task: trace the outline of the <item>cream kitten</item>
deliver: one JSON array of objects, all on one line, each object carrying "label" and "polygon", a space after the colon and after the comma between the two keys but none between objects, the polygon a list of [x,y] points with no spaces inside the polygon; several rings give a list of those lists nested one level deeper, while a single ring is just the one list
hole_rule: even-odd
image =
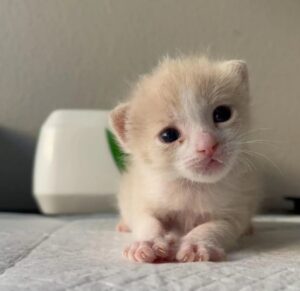
[{"label": "cream kitten", "polygon": [[180,262],[203,261],[218,261],[225,258],[225,251],[232,247],[243,233],[249,228],[251,218],[257,206],[258,197],[252,177],[245,166],[242,154],[244,145],[241,141],[241,136],[245,133],[249,123],[249,96],[247,67],[245,62],[239,60],[225,61],[212,61],[204,57],[183,57],[175,59],[165,59],[148,75],[143,76],[133,89],[129,101],[116,107],[111,113],[111,123],[120,144],[126,152],[130,154],[127,169],[122,178],[119,196],[119,204],[122,220],[118,227],[122,232],[131,230],[136,241],[124,250],[124,256],[133,261],[144,262],[153,262],[159,260],[176,260]]}]

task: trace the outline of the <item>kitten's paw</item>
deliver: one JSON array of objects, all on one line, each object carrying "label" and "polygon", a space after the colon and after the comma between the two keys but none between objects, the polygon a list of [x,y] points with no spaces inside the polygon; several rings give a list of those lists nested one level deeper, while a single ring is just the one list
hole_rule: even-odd
[{"label": "kitten's paw", "polygon": [[186,241],[182,243],[176,255],[176,260],[180,262],[188,262],[209,261],[220,261],[225,260],[226,255],[223,249],[203,243],[191,243]]},{"label": "kitten's paw", "polygon": [[163,259],[167,259],[170,255],[171,248],[170,250],[170,244],[166,239],[162,238],[158,238],[153,241],[152,249],[153,249],[155,254],[157,258]]},{"label": "kitten's paw", "polygon": [[125,248],[123,252],[123,256],[131,261],[138,262],[146,262],[150,263],[154,261],[156,258],[155,252],[152,248],[152,246],[151,242],[145,241],[139,241],[133,243],[129,246]]},{"label": "kitten's paw", "polygon": [[138,262],[144,262],[151,263],[155,261],[165,261],[165,260],[169,261],[174,258],[174,254],[171,250],[170,243],[163,238],[158,238],[151,241],[138,241],[133,243],[129,246],[124,249],[123,254],[124,257],[131,261]]}]

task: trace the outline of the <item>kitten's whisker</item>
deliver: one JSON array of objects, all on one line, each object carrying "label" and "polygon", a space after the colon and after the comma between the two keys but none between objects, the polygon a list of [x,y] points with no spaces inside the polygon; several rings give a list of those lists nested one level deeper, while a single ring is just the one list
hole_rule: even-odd
[{"label": "kitten's whisker", "polygon": [[246,166],[248,171],[250,171],[250,172],[254,170],[251,166],[252,165],[248,162],[247,161],[247,160],[240,159],[241,162]]},{"label": "kitten's whisker", "polygon": [[224,161],[218,158],[214,157],[213,156],[213,160],[214,160],[222,164],[224,164]]},{"label": "kitten's whisker", "polygon": [[244,156],[243,159],[242,158],[240,159],[244,161],[247,162],[250,167],[253,171],[257,170],[256,166],[255,165],[251,160]]},{"label": "kitten's whisker", "polygon": [[265,155],[264,154],[249,150],[242,150],[241,152],[249,155],[250,156],[257,155],[255,156],[263,158],[267,161],[278,171],[281,176],[284,176],[282,171],[276,163],[271,159]]},{"label": "kitten's whisker", "polygon": [[269,143],[270,141],[270,143],[274,141],[266,140],[247,140],[243,141],[237,142],[241,144],[242,142],[242,144],[247,143]]},{"label": "kitten's whisker", "polygon": [[271,128],[255,128],[257,129],[252,129],[242,133],[240,136],[241,137],[251,134],[256,132],[261,131],[271,130]]},{"label": "kitten's whisker", "polygon": [[257,139],[255,140],[241,140],[240,143],[263,143],[277,145],[281,144],[285,144],[287,142],[281,141],[270,140],[262,139]]},{"label": "kitten's whisker", "polygon": [[241,146],[242,145],[256,145],[256,144],[258,145],[263,144],[261,145],[271,146],[277,149],[281,146],[279,143],[278,141],[278,143],[274,141],[264,140],[247,140],[245,141],[238,141],[234,143],[233,144]]}]

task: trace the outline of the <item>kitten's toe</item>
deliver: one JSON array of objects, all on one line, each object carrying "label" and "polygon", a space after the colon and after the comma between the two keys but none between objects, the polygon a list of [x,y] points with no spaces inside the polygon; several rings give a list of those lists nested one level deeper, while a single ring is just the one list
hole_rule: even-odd
[{"label": "kitten's toe", "polygon": [[224,250],[224,249],[217,247],[212,246],[210,247],[209,248],[209,260],[215,262],[223,261],[226,260],[226,254]]},{"label": "kitten's toe", "polygon": [[225,260],[225,253],[223,249],[214,246],[201,243],[192,243],[184,242],[180,247],[176,255],[176,257],[177,261],[182,262],[212,261],[216,262]]},{"label": "kitten's toe", "polygon": [[176,255],[176,260],[179,262],[183,262],[181,263],[188,262],[192,262],[195,260],[196,256],[196,252],[195,245],[187,243],[181,245]]},{"label": "kitten's toe", "polygon": [[165,239],[161,238],[158,238],[154,240],[152,248],[155,253],[157,257],[162,258],[167,258],[169,254],[169,244]]},{"label": "kitten's toe", "polygon": [[134,242],[129,246],[125,248],[123,252],[123,256],[129,260],[135,262],[146,262],[150,263],[154,261],[156,258],[156,256],[152,248],[152,244],[149,242]]},{"label": "kitten's toe", "polygon": [[153,250],[150,242],[141,242],[135,253],[135,257],[138,262],[146,262],[150,263],[154,261],[156,258],[156,256],[154,250]]},{"label": "kitten's toe", "polygon": [[131,245],[125,248],[123,252],[123,256],[129,260],[135,262],[145,262],[150,263],[155,262],[157,263],[162,262],[166,262],[166,261],[170,262],[175,260],[176,252],[176,246],[174,241],[170,241],[163,237],[158,237],[153,240],[149,241],[140,241],[132,243]]},{"label": "kitten's toe", "polygon": [[125,248],[123,251],[123,257],[126,258],[131,261],[136,261],[135,257],[135,253],[139,245],[138,242],[135,242]]},{"label": "kitten's toe", "polygon": [[196,245],[196,254],[195,261],[210,261],[211,258],[210,254],[210,250],[207,246],[201,245]]}]

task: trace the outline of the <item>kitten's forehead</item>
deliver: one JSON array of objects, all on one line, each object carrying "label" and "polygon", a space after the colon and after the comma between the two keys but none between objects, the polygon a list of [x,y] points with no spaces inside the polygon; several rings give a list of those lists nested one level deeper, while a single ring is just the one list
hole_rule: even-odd
[{"label": "kitten's forehead", "polygon": [[199,120],[199,112],[202,104],[203,107],[203,102],[200,101],[202,100],[197,100],[195,93],[191,88],[186,88],[184,89],[183,89],[179,96],[180,110],[181,111],[177,113],[180,115],[180,119],[184,119],[189,121],[192,122],[198,122]]},{"label": "kitten's forehead", "polygon": [[178,60],[168,60],[160,65],[150,74],[145,76],[138,85],[135,92],[135,112],[141,119],[160,124],[170,123],[177,119],[186,121],[197,122],[201,121],[200,118],[203,119],[201,112],[206,112],[208,108],[211,110],[221,102],[228,103],[239,103],[238,98],[240,94],[236,94],[235,75],[224,69],[224,64],[220,63],[212,62],[207,59],[180,59]]}]

